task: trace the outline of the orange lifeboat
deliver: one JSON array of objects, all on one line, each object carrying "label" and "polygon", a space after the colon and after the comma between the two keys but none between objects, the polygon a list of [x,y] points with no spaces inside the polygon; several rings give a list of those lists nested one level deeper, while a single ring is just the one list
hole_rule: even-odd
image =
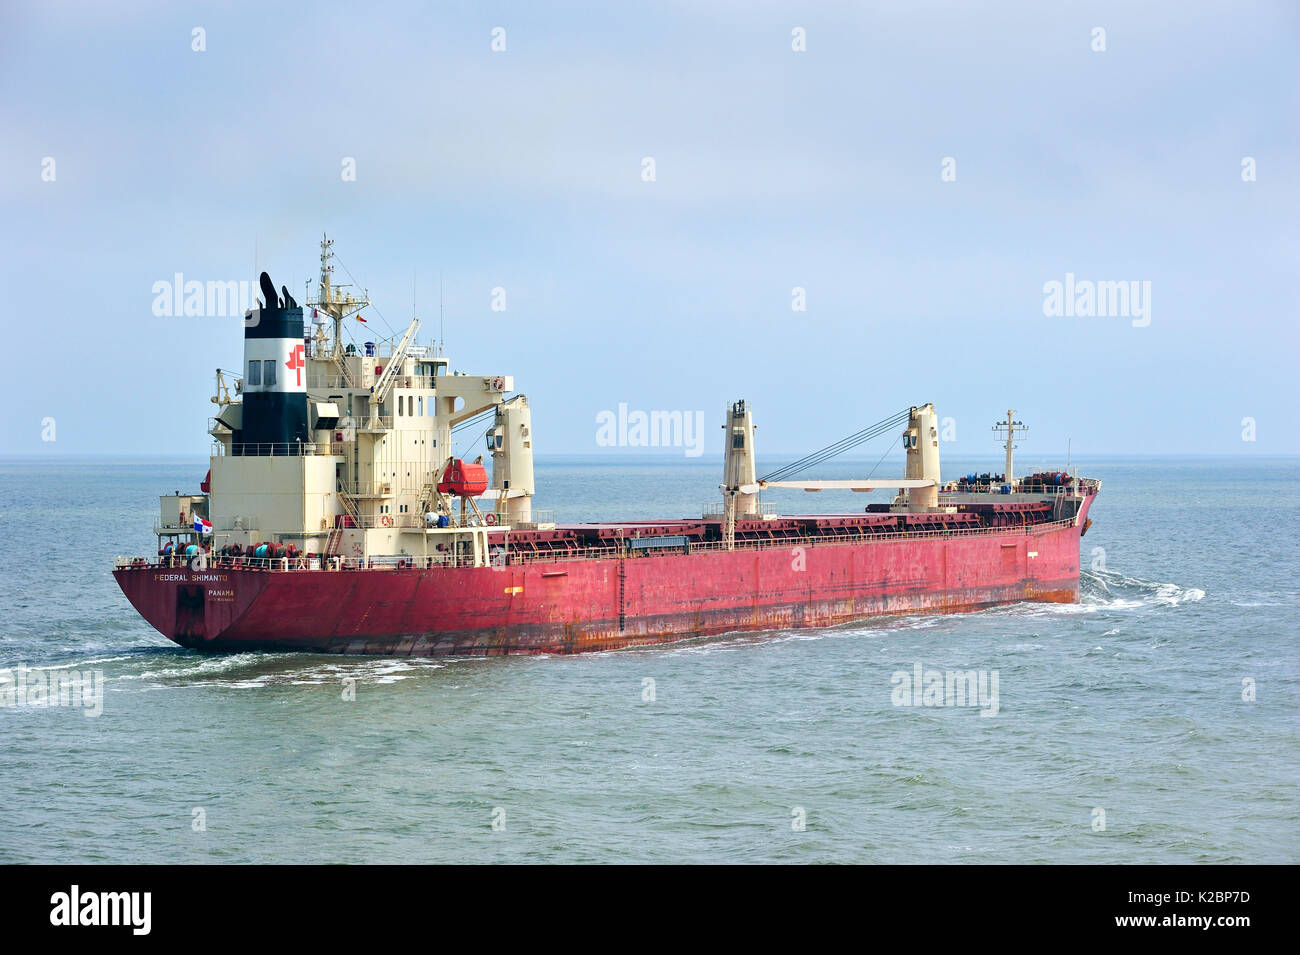
[{"label": "orange lifeboat", "polygon": [[438,492],[463,497],[474,497],[482,494],[488,488],[488,477],[485,467],[479,463],[467,463],[460,459],[453,459],[447,466],[437,486]]}]

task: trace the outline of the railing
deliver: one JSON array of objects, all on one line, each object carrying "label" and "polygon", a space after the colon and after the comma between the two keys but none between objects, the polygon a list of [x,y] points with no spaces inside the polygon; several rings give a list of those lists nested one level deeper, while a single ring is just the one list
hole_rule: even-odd
[{"label": "railing", "polygon": [[311,456],[340,456],[344,454],[344,444],[340,442],[287,442],[261,443],[239,442],[233,443],[228,450],[225,442],[217,441],[212,444],[212,457],[288,457]]},{"label": "railing", "polygon": [[344,494],[356,497],[388,497],[394,495],[394,486],[392,482],[346,482],[339,482],[339,490]]},{"label": "railing", "polygon": [[[467,512],[462,522],[458,512],[445,515],[449,519],[446,528],[462,530],[485,528],[489,530],[498,529],[501,525],[488,523],[480,519],[471,512]],[[423,515],[415,514],[404,514],[400,515],[389,515],[400,519],[400,523],[394,525],[402,528],[431,529],[436,528],[437,524],[429,524]],[[490,512],[483,512],[486,519]]]},{"label": "railing", "polygon": [[[181,556],[167,558],[117,557],[116,569],[245,569],[272,572],[397,569],[474,566],[472,554],[449,552],[432,555],[399,555],[365,558],[330,557],[323,560],[306,556],[274,558],[203,556],[203,560]],[[747,551],[900,541],[1006,535],[1041,535],[1070,526],[1075,522],[1071,518],[1024,526],[895,532],[858,535],[851,534],[805,535],[763,540],[736,540],[732,550]],[[489,555],[489,562],[495,566],[554,563],[578,560],[645,559],[667,554],[717,552],[729,550],[723,541],[692,542],[681,550],[675,548],[653,549],[640,552],[633,558],[619,545],[584,547],[580,550],[524,553],[513,550],[503,559],[499,549]]]},{"label": "railing", "polygon": [[[354,384],[343,374],[308,374],[306,385],[307,389],[316,391],[332,389],[345,390],[368,390],[376,379],[372,371],[363,370],[361,383]],[[429,376],[401,375],[396,378],[393,387],[399,389],[436,390],[436,378]]]},{"label": "railing", "polygon": [[[707,520],[722,520],[725,516],[725,502],[707,502],[701,507],[702,519]],[[737,518],[741,520],[753,519],[757,516],[764,518],[775,518],[779,515],[778,507],[775,503],[759,502],[757,515],[744,515],[737,513]]]},{"label": "railing", "polygon": [[[1090,494],[1095,494],[1100,486],[1100,481],[1088,478],[1080,478],[1067,485],[1050,485],[1031,483],[1026,478],[1015,478],[1009,493],[1036,496],[1071,496],[1078,497]],[[940,488],[940,495],[949,494],[977,494],[1002,495],[1001,488],[1006,485],[1006,481],[991,481],[955,486],[955,482],[950,482]]]},{"label": "railing", "polygon": [[341,374],[332,375],[314,374],[308,374],[306,386],[309,390],[336,389],[349,389],[354,387],[350,382],[347,377]]},{"label": "railing", "polygon": [[[337,425],[331,429],[320,429],[329,431],[334,434],[345,433],[350,430],[355,431],[388,430],[392,427],[394,415],[375,416],[378,426],[372,427],[369,413],[363,412],[353,417],[344,412],[339,418]],[[214,418],[209,418],[208,430],[210,434],[219,424],[222,429],[222,436],[234,434],[224,423]],[[319,449],[311,453],[321,454],[330,453]],[[333,442],[333,447],[337,448],[342,446],[339,442]],[[324,443],[317,442],[318,449]],[[332,453],[341,453],[337,451]]]},{"label": "railing", "polygon": [[[247,456],[262,455],[319,455],[342,454],[345,442],[332,441],[328,442],[289,442],[269,444],[258,444],[243,442],[234,443],[234,448],[262,449],[248,451]],[[364,414],[353,417],[342,415],[334,429],[326,429],[333,435],[342,434],[346,436],[348,432],[372,432],[392,430],[394,415],[372,416]],[[209,418],[208,430],[211,435],[218,425],[224,430],[217,432],[223,437],[233,436],[234,432],[217,419]],[[225,448],[224,442],[216,441],[213,446]],[[218,452],[214,451],[214,456],[225,454],[225,450]],[[299,445],[306,450],[297,451]],[[413,419],[421,418],[417,414]]]},{"label": "railing", "polygon": [[400,375],[395,380],[392,386],[393,388],[427,390],[434,390],[436,387],[436,377],[431,376],[409,375]]},{"label": "railing", "polygon": [[532,508],[530,514],[530,518],[526,521],[520,521],[513,525],[522,528],[527,528],[533,525],[544,524],[554,524],[555,520],[554,509],[542,509]]},{"label": "railing", "polygon": [[[155,517],[153,524],[153,533],[158,534],[196,533],[192,521],[165,522],[159,517]],[[219,531],[255,530],[259,528],[257,517],[236,517],[228,518],[220,524],[214,522],[213,531]]]},{"label": "railing", "polygon": [[[372,370],[363,365],[362,372],[362,384],[353,385],[343,374],[308,374],[306,388],[313,390],[328,389],[332,388],[366,390],[374,383],[377,377]],[[435,390],[437,378],[432,376],[408,375],[398,375],[392,387],[402,389]],[[384,361],[389,356],[382,356],[379,360]]]},{"label": "railing", "polygon": [[[420,530],[436,527],[427,523],[423,515],[414,513],[381,514],[377,515],[362,515],[349,513],[350,524],[345,522],[340,526],[368,529],[378,528],[406,530]],[[472,515],[467,515],[465,522],[461,523],[456,515],[448,515],[449,519],[448,528],[460,529],[481,528],[493,529],[493,525],[489,525],[479,521]]]},{"label": "railing", "polygon": [[234,515],[219,523],[214,521],[214,532],[258,530],[261,526],[258,517],[250,515]]},{"label": "railing", "polygon": [[[1005,535],[1009,533],[1036,535],[1073,525],[1073,518],[1037,524],[943,530],[926,530],[861,534],[832,534],[812,536],[805,535],[757,540],[745,540],[737,538],[732,549],[747,551],[781,549],[792,547],[814,547],[826,544],[837,545],[906,540]],[[509,556],[509,564],[552,562],[579,559],[608,559],[623,556],[626,552],[617,547],[585,548],[576,552],[553,551],[524,554],[512,550]],[[691,553],[728,551],[725,541],[700,542],[691,542],[684,550]],[[636,557],[683,552],[666,547],[662,550],[646,550]]]},{"label": "railing", "polygon": [[[459,554],[448,552],[435,555],[396,555],[365,558],[337,556],[301,555],[294,557],[263,558],[242,556],[234,557],[206,554],[189,557],[184,555],[151,558],[117,556],[113,567],[118,570],[190,570],[198,572],[218,572],[232,570],[267,572],[330,572],[344,570],[382,570],[450,568],[475,566],[472,552]],[[498,559],[498,566],[504,566]]]},{"label": "railing", "polygon": [[[485,527],[491,529],[503,526],[509,526],[526,529],[539,524],[553,524],[555,520],[554,511],[550,509],[533,509],[529,520],[512,524],[503,518],[499,523],[493,511],[485,511],[483,521],[472,513],[467,513],[462,523],[458,513],[446,514],[450,522],[447,526],[460,529]],[[423,513],[395,513],[363,516],[349,508],[348,516],[352,519],[354,527],[378,528],[420,529],[437,526],[429,523]],[[396,496],[395,486],[387,483],[374,484],[351,482],[342,482],[339,487],[347,504],[356,499],[376,499]]]}]

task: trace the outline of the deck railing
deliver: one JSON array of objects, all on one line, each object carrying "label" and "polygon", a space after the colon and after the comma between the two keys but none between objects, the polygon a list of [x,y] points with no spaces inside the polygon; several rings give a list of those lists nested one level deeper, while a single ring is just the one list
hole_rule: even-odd
[{"label": "deck railing", "polygon": [[[299,555],[295,557],[262,558],[245,556],[233,557],[208,554],[151,558],[119,556],[115,558],[114,567],[119,570],[135,569],[156,571],[187,570],[198,572],[220,572],[228,570],[249,570],[263,572],[327,572],[343,570],[393,570],[411,568],[465,567],[474,566],[472,554],[448,553],[432,555],[399,555],[364,558],[337,556],[330,557]],[[505,566],[498,559],[497,566]]]},{"label": "deck railing", "polygon": [[[184,569],[207,570],[236,569],[272,572],[398,569],[412,567],[425,568],[473,566],[472,555],[449,552],[430,555],[390,555],[366,558],[340,557],[325,558],[301,556],[290,558],[223,557],[209,554],[191,558],[183,556],[166,558],[117,557],[116,569]],[[742,551],[774,550],[795,547],[812,548],[826,546],[1003,535],[1040,535],[1073,525],[1073,517],[1049,522],[1020,526],[904,531],[860,534],[840,533],[812,536],[805,535],[757,540],[736,540],[732,549]],[[633,554],[616,544],[584,548],[580,550],[525,553],[513,550],[503,558],[498,547],[490,548],[489,563],[496,567],[540,563],[556,563],[577,560],[644,559],[667,554],[720,552],[728,549],[723,541],[691,543],[683,548],[646,549]]]},{"label": "deck railing", "polygon": [[[1054,485],[1030,484],[1027,479],[1017,478],[1010,493],[1034,496],[1067,497],[1080,497],[1096,493],[1101,483],[1097,479],[1080,478],[1068,485]],[[940,497],[950,494],[985,494],[996,497],[1003,496],[1001,489],[1007,483],[1003,481],[993,481],[952,487],[944,486],[940,488]]]},{"label": "deck railing", "polygon": [[[710,501],[703,504],[701,510],[703,520],[722,520],[725,516],[725,502]],[[757,506],[759,518],[774,518],[779,515],[778,504],[760,501]],[[738,519],[750,520],[755,519],[755,515],[745,515],[737,514]]]},{"label": "deck railing", "polygon": [[[855,534],[841,533],[811,536],[801,535],[753,540],[736,539],[733,549],[750,551],[831,545],[860,544],[890,541],[981,536],[1015,533],[1020,534],[1039,534],[1069,526],[1073,523],[1073,518],[1022,526],[984,527],[965,529],[901,531],[896,532]],[[627,552],[617,547],[587,548],[577,552],[542,552],[529,554],[512,551],[508,558],[510,563],[550,562],[577,559],[600,559],[617,558]],[[726,551],[727,547],[721,540],[700,543],[692,542],[685,548],[648,549],[638,553],[636,559],[668,553],[693,553]]]},{"label": "deck railing", "polygon": [[213,441],[210,454],[215,457],[237,456],[258,457],[335,456],[344,455],[344,445],[340,442],[273,442],[264,443],[236,442],[228,449],[224,441]]},{"label": "deck railing", "polygon": [[[365,370],[367,365],[363,365],[362,380],[355,384],[342,375],[334,373],[308,375],[306,387],[311,390],[348,389],[363,391],[371,386],[376,378],[372,370]],[[437,377],[415,375],[398,375],[392,387],[401,389],[435,390]],[[378,356],[381,360],[386,360],[388,356]]]}]

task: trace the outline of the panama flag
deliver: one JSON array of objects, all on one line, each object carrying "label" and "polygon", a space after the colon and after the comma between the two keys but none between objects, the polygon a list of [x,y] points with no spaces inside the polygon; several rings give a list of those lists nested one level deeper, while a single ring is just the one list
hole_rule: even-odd
[{"label": "panama flag", "polygon": [[193,525],[195,533],[206,534],[211,534],[212,530],[212,523],[200,517],[195,516]]}]

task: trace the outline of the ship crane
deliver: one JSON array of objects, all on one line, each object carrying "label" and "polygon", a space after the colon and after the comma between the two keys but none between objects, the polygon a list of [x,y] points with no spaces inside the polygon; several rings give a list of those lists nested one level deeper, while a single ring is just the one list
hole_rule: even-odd
[{"label": "ship crane", "polygon": [[916,489],[937,486],[938,482],[932,479],[865,479],[861,480],[782,481],[760,481],[755,484],[743,486],[739,489],[741,493],[755,493],[766,488],[799,489],[810,492],[816,492],[824,490],[848,490],[858,492],[867,492],[884,488]]},{"label": "ship crane", "polygon": [[[743,400],[730,407],[727,426],[729,436],[725,447],[723,537],[728,550],[734,547],[735,524],[738,517],[753,517],[759,514],[758,495],[765,488],[800,489],[809,492],[836,490],[867,492],[881,488],[901,489],[907,492],[906,502],[910,510],[925,511],[937,508],[940,479],[936,417],[932,404],[911,407],[759,478],[754,474],[752,418]],[[797,480],[794,476],[905,424],[902,441],[907,453],[905,475],[902,479]]]},{"label": "ship crane", "polygon": [[387,396],[395,381],[401,374],[407,349],[418,330],[420,322],[418,318],[413,318],[405,333],[394,348],[379,377],[371,388],[371,427],[378,427],[378,409]]},{"label": "ship crane", "polygon": [[[216,385],[215,389],[216,393],[210,398],[211,402],[223,407],[231,404],[232,400],[229,386],[225,378],[226,373],[220,368],[216,368]],[[236,389],[238,389],[241,383],[238,379],[238,376],[232,373],[232,377],[236,378]]]}]

